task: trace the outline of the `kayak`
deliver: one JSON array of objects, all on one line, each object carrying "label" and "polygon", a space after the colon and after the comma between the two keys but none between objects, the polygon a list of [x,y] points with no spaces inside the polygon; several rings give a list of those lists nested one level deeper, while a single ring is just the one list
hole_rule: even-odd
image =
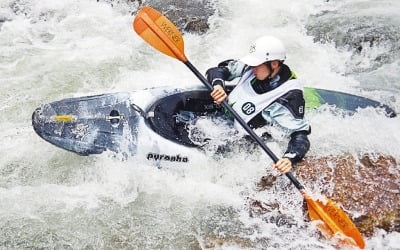
[{"label": "kayak", "polygon": [[[199,143],[190,138],[187,126],[191,121],[201,116],[225,116],[220,106],[215,104],[211,98],[208,90],[204,88],[190,89],[182,89],[167,87],[159,87],[131,92],[113,93],[65,99],[45,104],[35,110],[32,116],[32,124],[35,131],[41,138],[58,147],[84,156],[106,152],[121,153],[127,156],[134,156],[156,162],[163,161],[189,163],[191,149],[200,147]],[[306,87],[304,93],[307,110],[317,109],[325,105],[339,109],[351,114],[362,108],[372,107],[381,110],[387,117],[396,117],[395,111],[386,105],[368,98],[330,90]]]}]

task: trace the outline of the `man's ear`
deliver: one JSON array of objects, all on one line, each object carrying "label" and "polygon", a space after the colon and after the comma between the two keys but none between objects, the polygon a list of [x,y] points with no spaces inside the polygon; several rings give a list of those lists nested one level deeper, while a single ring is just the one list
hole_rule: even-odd
[{"label": "man's ear", "polygon": [[280,64],[278,60],[275,60],[271,62],[271,66],[273,70],[274,70],[279,67]]}]

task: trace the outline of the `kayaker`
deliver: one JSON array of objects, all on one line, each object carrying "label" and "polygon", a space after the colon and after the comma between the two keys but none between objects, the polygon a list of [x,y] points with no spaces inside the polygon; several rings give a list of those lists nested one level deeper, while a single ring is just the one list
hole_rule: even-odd
[{"label": "kayaker", "polygon": [[[310,147],[310,143],[307,136],[310,134],[311,130],[309,123],[304,117],[305,105],[303,94],[303,86],[296,76],[284,62],[286,58],[286,51],[284,45],[278,38],[270,36],[263,36],[252,43],[248,54],[239,60],[227,60],[214,67],[207,70],[207,78],[214,88],[211,95],[216,104],[220,104],[228,97],[228,102],[237,113],[253,128],[258,128],[268,124],[278,126],[284,129],[290,138],[287,148],[281,159],[274,164],[274,167],[283,174],[289,172],[294,164],[298,162],[303,158]],[[228,96],[225,89],[225,81],[229,81],[241,77],[233,90]]]}]

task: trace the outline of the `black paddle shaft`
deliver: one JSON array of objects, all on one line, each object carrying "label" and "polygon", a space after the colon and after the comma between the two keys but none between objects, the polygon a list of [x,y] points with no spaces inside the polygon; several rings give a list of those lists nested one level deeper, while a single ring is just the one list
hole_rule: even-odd
[{"label": "black paddle shaft", "polygon": [[[223,107],[230,112],[246,131],[261,147],[275,163],[280,159],[268,148],[268,147],[255,133],[249,126],[237,113],[225,100],[222,104]],[[207,88],[211,91],[213,90],[213,87],[201,73],[191,64],[189,60],[183,63],[190,69]],[[297,179],[291,172],[289,172],[285,174],[295,186],[298,190],[303,190],[304,188]]]}]

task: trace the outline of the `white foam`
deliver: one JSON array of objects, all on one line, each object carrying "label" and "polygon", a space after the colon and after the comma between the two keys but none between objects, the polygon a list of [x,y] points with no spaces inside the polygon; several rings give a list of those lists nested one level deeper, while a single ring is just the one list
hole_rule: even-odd
[{"label": "white foam", "polygon": [[[131,25],[133,17],[128,13],[104,3],[86,0],[52,1],[5,0],[0,3],[0,16],[8,19],[0,27],[0,84],[2,88],[0,95],[0,174],[0,217],[12,221],[13,216],[20,218],[34,218],[46,224],[49,214],[70,214],[78,209],[101,214],[109,212],[110,207],[117,206],[122,213],[119,217],[111,213],[112,219],[134,218],[138,213],[143,223],[141,229],[165,239],[174,238],[163,226],[165,221],[183,235],[179,229],[197,231],[201,234],[207,234],[204,224],[215,229],[216,233],[229,234],[258,242],[264,238],[277,248],[330,248],[328,242],[318,240],[315,227],[304,223],[301,208],[302,198],[286,178],[279,178],[272,189],[260,192],[255,190],[255,184],[263,174],[278,175],[271,167],[271,160],[262,153],[238,153],[229,158],[214,158],[209,154],[193,155],[189,166],[170,165],[163,170],[143,159],[131,159],[123,161],[108,154],[98,156],[82,157],[59,149],[41,140],[30,127],[31,112],[41,104],[68,97],[109,92],[131,91],[145,88],[169,85],[176,87],[200,86],[198,79],[179,61],[154,51],[133,32]],[[211,29],[204,35],[184,34],[186,55],[201,73],[225,59],[239,58],[247,52],[249,42],[264,34],[276,35],[283,40],[288,50],[288,63],[306,85],[361,94],[383,101],[388,99],[398,112],[400,105],[397,96],[388,91],[399,90],[398,61],[363,76],[370,81],[367,86],[374,86],[374,91],[365,90],[359,79],[347,76],[345,61],[352,57],[350,52],[337,50],[333,44],[314,43],[313,38],[307,35],[304,27],[309,15],[337,9],[351,1],[339,3],[281,0],[278,5],[275,1],[236,0],[218,1],[219,11],[210,21]],[[399,161],[399,118],[390,119],[372,109],[365,109],[352,116],[333,115],[329,111],[308,115],[312,125],[310,155],[340,155],[347,153],[377,152],[393,156]],[[245,196],[281,206],[274,213],[281,212],[292,217],[299,227],[286,228],[264,221],[271,217],[249,218],[245,203]],[[398,248],[398,234],[379,231],[368,242],[368,248]],[[380,8],[370,0],[375,10],[364,9],[359,15],[372,11],[391,16],[396,8]],[[284,151],[284,142],[267,144],[279,155]],[[159,145],[171,152],[181,153],[181,147]],[[215,139],[222,134],[220,128],[208,130]],[[228,211],[236,211],[231,221],[224,221]],[[370,63],[368,58],[357,58],[365,68]],[[355,13],[367,1],[356,1]],[[87,230],[86,238],[103,232]],[[368,51],[371,57],[381,52],[379,47],[377,51]],[[61,223],[62,231],[67,231],[70,225]],[[226,243],[227,247],[238,248],[242,246]],[[396,6],[398,1],[383,1]],[[17,15],[9,9],[12,4]],[[117,227],[113,221],[105,222]],[[204,128],[211,128],[206,122]],[[199,240],[208,236],[200,235]],[[135,207],[136,202],[143,207]],[[78,213],[85,218],[86,213]]]}]

